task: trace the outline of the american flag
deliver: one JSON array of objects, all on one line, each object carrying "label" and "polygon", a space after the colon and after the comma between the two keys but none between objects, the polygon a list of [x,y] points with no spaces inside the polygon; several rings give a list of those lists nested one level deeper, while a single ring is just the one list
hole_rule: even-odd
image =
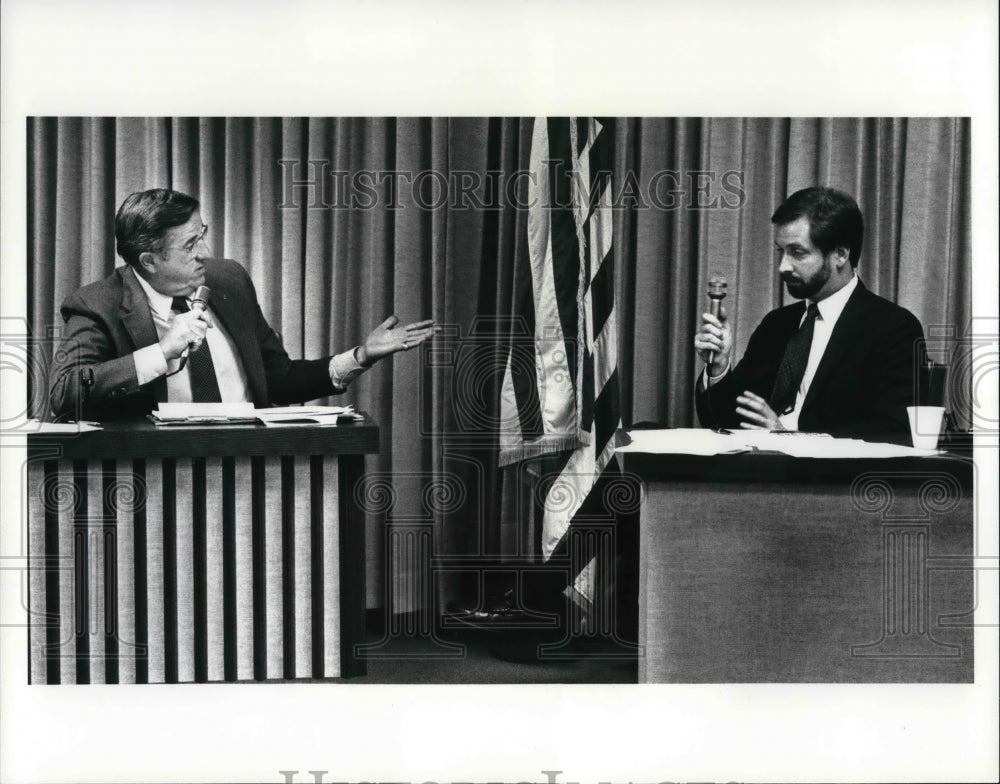
[{"label": "american flag", "polygon": [[[547,561],[568,532],[572,520],[602,472],[614,462],[614,435],[620,424],[611,198],[612,132],[595,118],[536,118],[531,146],[527,231],[527,259],[519,258],[515,269],[513,319],[530,338],[512,337],[501,395],[500,466],[548,455],[560,455],[558,476],[544,487],[542,538],[542,555]],[[574,583],[581,595],[590,600],[589,568]]]}]

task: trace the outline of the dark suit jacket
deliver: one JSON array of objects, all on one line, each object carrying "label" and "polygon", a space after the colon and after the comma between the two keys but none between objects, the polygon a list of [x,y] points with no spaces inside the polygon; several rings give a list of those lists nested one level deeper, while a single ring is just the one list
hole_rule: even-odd
[{"label": "dark suit jacket", "polygon": [[[132,418],[148,414],[160,402],[168,400],[165,376],[139,387],[132,352],[159,341],[145,293],[127,266],[118,268],[107,278],[82,288],[66,299],[61,310],[66,326],[49,375],[50,404],[54,415],[101,420]],[[226,259],[210,259],[205,262],[206,285],[211,288],[211,309],[232,339],[244,369],[252,401],[257,407],[307,401],[337,392],[329,376],[329,357],[315,360],[290,360],[278,337],[262,315],[250,277],[240,264]]]},{"label": "dark suit jacket", "polygon": [[[859,281],[836,324],[799,413],[798,430],[910,445],[909,427],[906,407],[914,404],[919,374],[918,352],[923,351],[923,330],[918,320],[905,309],[868,291]],[[786,346],[798,328],[806,306],[804,301],[769,312],[751,336],[745,355],[732,372],[705,392],[699,379],[695,405],[703,427],[739,428],[735,398],[746,389],[769,399]]]}]

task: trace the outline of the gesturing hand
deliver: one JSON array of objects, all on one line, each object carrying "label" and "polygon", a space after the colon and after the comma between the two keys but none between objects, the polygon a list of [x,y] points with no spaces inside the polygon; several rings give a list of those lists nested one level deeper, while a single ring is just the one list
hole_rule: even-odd
[{"label": "gesturing hand", "polygon": [[357,351],[357,361],[367,368],[383,358],[399,351],[407,351],[421,344],[438,331],[432,320],[426,320],[398,327],[399,319],[393,314],[371,332]]},{"label": "gesturing hand", "polygon": [[744,420],[739,426],[744,429],[763,429],[773,431],[782,431],[787,430],[780,422],[777,416],[764,399],[749,391],[745,392],[736,398],[737,405],[736,414]]}]

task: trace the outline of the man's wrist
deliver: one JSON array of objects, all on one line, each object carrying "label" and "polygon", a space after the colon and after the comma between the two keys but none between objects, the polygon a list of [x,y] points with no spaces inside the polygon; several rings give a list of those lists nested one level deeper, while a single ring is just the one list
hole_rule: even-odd
[{"label": "man's wrist", "polygon": [[168,351],[168,347],[167,343],[163,339],[157,343],[165,361],[166,362],[170,362],[170,361],[178,358],[182,352],[178,352],[172,355]]},{"label": "man's wrist", "polygon": [[331,381],[336,389],[344,391],[355,378],[368,370],[358,362],[358,349],[349,349],[330,358],[329,371]]},{"label": "man's wrist", "polygon": [[169,361],[159,344],[152,344],[133,352],[133,357],[138,385],[142,386],[166,374],[169,369]]},{"label": "man's wrist", "polygon": [[354,360],[363,368],[370,368],[372,365],[363,346],[358,346],[354,352]]}]

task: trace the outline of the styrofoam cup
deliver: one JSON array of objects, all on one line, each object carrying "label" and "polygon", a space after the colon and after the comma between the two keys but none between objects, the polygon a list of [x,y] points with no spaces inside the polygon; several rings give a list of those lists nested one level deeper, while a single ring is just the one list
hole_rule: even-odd
[{"label": "styrofoam cup", "polygon": [[920,449],[936,449],[940,435],[945,408],[940,406],[909,406],[907,410],[910,425],[912,442],[914,447]]}]

